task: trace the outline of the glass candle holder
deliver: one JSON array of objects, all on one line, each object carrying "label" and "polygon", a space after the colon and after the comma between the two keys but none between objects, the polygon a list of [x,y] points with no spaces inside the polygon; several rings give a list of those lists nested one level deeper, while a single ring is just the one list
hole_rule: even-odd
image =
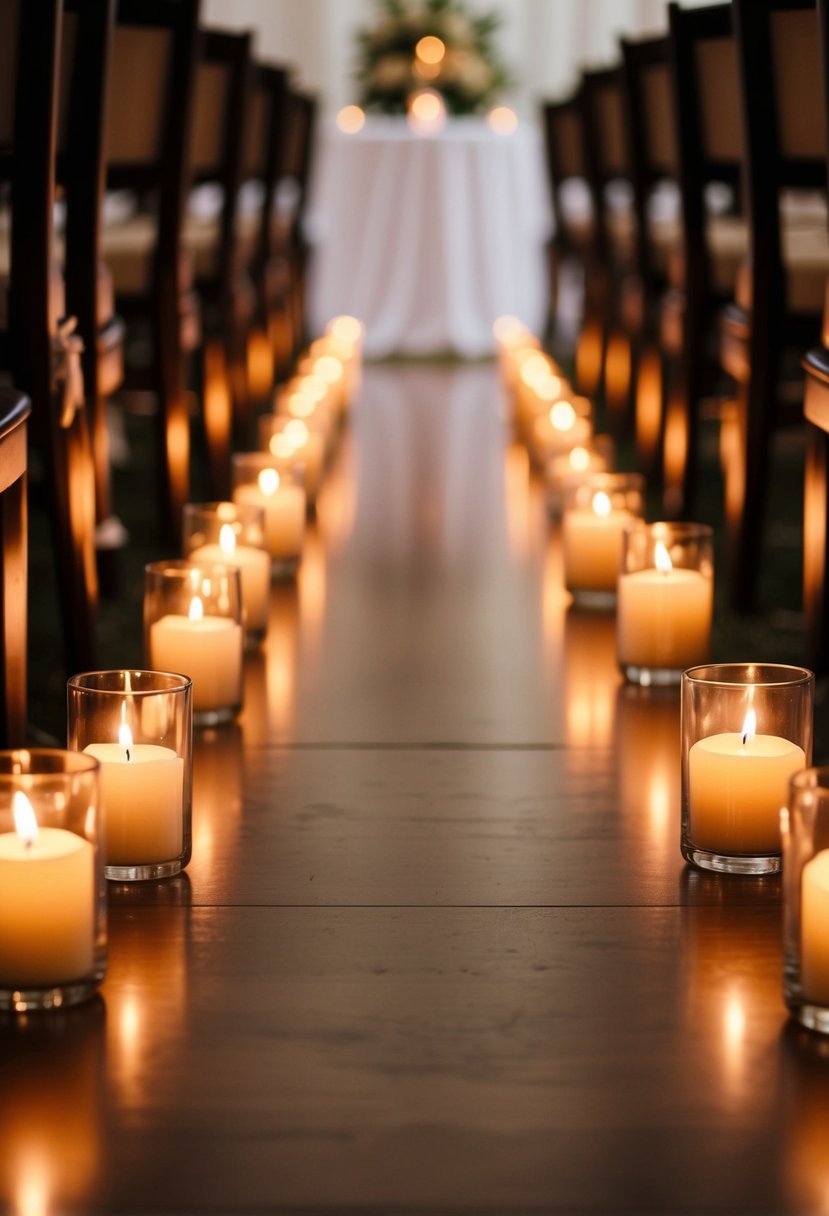
[{"label": "glass candle holder", "polygon": [[92,995],[103,978],[106,964],[106,900],[99,806],[99,766],[94,757],[57,749],[20,749],[0,752],[0,1010],[28,1011],[76,1004]]},{"label": "glass candle holder", "polygon": [[243,695],[242,666],[244,638],[241,620],[241,582],[239,569],[234,566],[204,565],[179,560],[150,563],[145,567],[144,630],[147,666],[156,671],[179,672],[192,680],[193,726],[213,726],[232,720],[241,708]]},{"label": "glass candle holder", "polygon": [[260,416],[258,424],[258,437],[260,448],[278,458],[293,459],[305,467],[305,489],[308,509],[314,508],[322,482],[325,463],[327,439],[330,430],[321,413],[314,411],[303,417],[295,417],[288,414],[265,414]]},{"label": "glass candle holder", "polygon": [[273,577],[290,578],[295,575],[301,559],[304,537],[306,510],[306,496],[304,486],[304,469],[293,455],[280,456],[270,452],[235,453],[232,459],[232,499],[239,504],[252,504],[263,508],[265,513],[265,546],[271,556]]},{"label": "glass candle holder", "polygon": [[183,543],[185,558],[199,564],[212,563],[238,567],[240,571],[243,623],[246,648],[256,649],[267,633],[271,571],[271,558],[265,547],[265,508],[252,504],[220,503],[186,504],[183,509]]},{"label": "glass candle holder", "polygon": [[625,530],[620,574],[617,589],[617,658],[621,671],[629,681],[643,685],[678,684],[683,670],[710,661],[713,602],[713,540],[711,527],[692,523],[646,523],[637,521]]},{"label": "glass candle holder", "polygon": [[789,782],[788,804],[781,812],[781,830],[783,853],[784,946],[784,1000],[796,1019],[811,1029],[829,1033],[829,767],[806,769],[794,775]]},{"label": "glass candle holder", "polygon": [[189,862],[191,854],[192,721],[191,680],[183,676],[159,671],[115,670],[79,674],[69,679],[67,687],[67,741],[70,749],[92,756],[100,763],[100,800],[105,816],[105,872],[108,879],[125,882],[167,878],[179,873]]},{"label": "glass candle holder", "polygon": [[548,512],[552,519],[560,517],[563,507],[565,485],[571,482],[577,484],[593,473],[613,471],[615,443],[609,434],[594,435],[582,444],[577,444],[568,451],[559,453],[547,461],[545,472]]},{"label": "glass candle holder", "polygon": [[742,664],[699,665],[683,673],[681,683],[682,814],[681,851],[686,861],[703,869],[750,875],[772,874],[780,870],[781,847],[778,811],[786,804],[790,777],[811,763],[814,675],[808,669],[777,664]]},{"label": "glass candle holder", "polygon": [[587,606],[607,606],[615,603],[617,582],[621,565],[624,529],[644,513],[644,477],[636,473],[598,473],[587,476],[583,481],[566,483],[562,524],[562,549],[565,585],[577,603]]}]

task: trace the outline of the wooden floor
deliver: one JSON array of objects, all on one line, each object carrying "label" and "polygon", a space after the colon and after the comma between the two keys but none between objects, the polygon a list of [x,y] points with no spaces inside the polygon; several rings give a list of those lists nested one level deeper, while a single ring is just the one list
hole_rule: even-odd
[{"label": "wooden floor", "polygon": [[267,649],[249,662],[244,713],[236,727],[200,736],[195,757],[194,854],[186,878],[111,891],[109,972],[99,999],[73,1011],[0,1025],[0,1210],[28,1216],[50,1213],[736,1213],[829,1213],[829,1045],[788,1025],[781,997],[779,882],[708,877],[684,869],[679,852],[679,701],[623,687],[615,670],[613,620],[574,611],[562,589],[559,550],[521,453],[509,446],[493,369],[390,366],[368,368],[358,411],[323,498],[297,585],[274,589]]}]

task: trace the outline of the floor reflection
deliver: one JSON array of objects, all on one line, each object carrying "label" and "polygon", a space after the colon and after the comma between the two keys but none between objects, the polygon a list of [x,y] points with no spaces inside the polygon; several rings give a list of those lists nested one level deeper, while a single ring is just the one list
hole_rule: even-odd
[{"label": "floor reflection", "polygon": [[194,740],[193,757],[193,857],[189,869],[190,880],[196,884],[208,883],[219,872],[224,872],[238,855],[238,838],[241,830],[243,803],[243,737],[241,727],[236,723],[221,728],[197,732]]},{"label": "floor reflection", "polygon": [[789,1020],[781,1036],[782,1104],[783,1123],[782,1130],[786,1189],[791,1203],[814,1216],[829,1216],[829,1040]]},{"label": "floor reflection", "polygon": [[680,703],[678,689],[647,689],[622,682],[617,690],[615,744],[620,812],[634,828],[631,834],[640,852],[636,862],[663,874],[679,854],[681,793],[680,741]]},{"label": "floor reflection", "polygon": [[[563,685],[561,692],[565,718],[565,742],[569,749],[609,749],[613,744],[616,696],[620,678],[616,662],[615,617],[611,614],[592,612],[572,606],[567,609],[564,622]],[[568,762],[581,767],[591,759],[578,756],[574,750],[572,757],[568,752]]]}]

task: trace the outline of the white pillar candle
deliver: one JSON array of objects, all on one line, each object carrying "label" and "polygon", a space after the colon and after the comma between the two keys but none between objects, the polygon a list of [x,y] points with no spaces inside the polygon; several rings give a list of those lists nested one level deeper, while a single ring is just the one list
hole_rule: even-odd
[{"label": "white pillar candle", "polygon": [[801,921],[800,934],[801,956],[801,987],[805,1000],[829,1007],[829,849],[823,849],[804,865],[801,878]]},{"label": "white pillar candle", "polygon": [[188,561],[223,564],[240,569],[241,592],[244,624],[246,629],[253,633],[265,632],[268,622],[271,564],[268,553],[253,546],[237,544],[233,528],[228,524],[223,524],[220,530],[219,543],[200,546],[188,554]]},{"label": "white pillar candle", "polygon": [[621,562],[624,529],[633,521],[634,515],[626,509],[614,509],[607,494],[600,490],[593,497],[591,508],[574,507],[564,512],[562,526],[562,547],[565,583],[568,589],[601,592],[615,591]]},{"label": "white pillar candle", "polygon": [[240,625],[228,617],[204,616],[201,601],[195,596],[189,616],[169,614],[152,623],[149,632],[150,663],[154,670],[177,672],[192,678],[193,713],[232,707],[240,704],[242,699],[242,683],[243,632]]},{"label": "white pillar candle", "polygon": [[265,509],[265,542],[267,550],[274,561],[296,560],[301,554],[304,536],[306,501],[304,489],[281,479],[275,469],[262,469],[257,484],[249,483],[238,485],[233,492],[234,502],[252,504]]},{"label": "white pillar candle", "polygon": [[682,670],[708,660],[710,651],[713,598],[713,580],[697,570],[673,568],[665,546],[659,541],[656,546],[657,569],[649,568],[621,574],[618,581],[617,622],[617,654],[620,665],[645,668]]},{"label": "white pillar candle", "polygon": [[45,987],[90,976],[94,966],[95,882],[94,850],[90,842],[64,829],[39,827],[27,798],[18,791],[14,796],[17,831],[0,835],[0,984],[6,987]]},{"label": "white pillar candle", "polygon": [[171,748],[150,744],[134,744],[129,726],[122,722],[118,743],[95,743],[87,745],[84,750],[100,762],[99,788],[106,819],[106,864],[122,866],[158,863],[173,860],[181,855],[183,846],[183,802],[184,772],[183,761]]},{"label": "white pillar candle", "polygon": [[742,732],[726,732],[700,739],[690,747],[688,759],[689,836],[695,847],[724,855],[759,855],[779,852],[781,848],[779,821],[780,808],[786,804],[789,778],[805,766],[805,752],[797,745],[783,737],[755,733],[756,719],[752,709],[747,715]]}]

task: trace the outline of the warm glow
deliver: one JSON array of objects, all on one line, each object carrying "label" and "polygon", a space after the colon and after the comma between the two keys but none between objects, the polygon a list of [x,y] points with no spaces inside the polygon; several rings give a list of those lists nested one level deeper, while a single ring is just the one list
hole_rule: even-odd
[{"label": "warm glow", "polygon": [[314,365],[314,369],[316,374],[329,384],[334,384],[342,378],[343,374],[343,366],[341,360],[332,354],[327,354],[317,358]]},{"label": "warm glow", "polygon": [[571,430],[576,420],[576,412],[572,404],[568,401],[559,401],[550,410],[550,419],[551,423],[556,430],[563,431]]},{"label": "warm glow", "polygon": [[310,433],[307,424],[300,419],[293,418],[285,425],[284,434],[295,450],[305,446],[308,442]]},{"label": "warm glow", "polygon": [[316,394],[308,393],[301,389],[290,394],[286,400],[286,412],[296,418],[307,418],[313,415],[317,402]]},{"label": "warm glow", "polygon": [[742,1000],[738,994],[732,992],[727,1001],[724,1012],[724,1037],[727,1047],[732,1053],[739,1050],[742,1046],[746,1027],[746,1015]]},{"label": "warm glow", "polygon": [[188,616],[191,621],[199,621],[203,619],[204,613],[202,600],[197,595],[192,598],[189,608]]},{"label": "warm glow", "polygon": [[550,401],[558,400],[563,388],[562,380],[554,374],[548,374],[536,388],[537,395],[541,400]]},{"label": "warm glow", "polygon": [[673,569],[673,565],[670,556],[666,547],[661,541],[657,541],[655,546],[654,555],[654,562],[657,569],[662,572],[667,573]]},{"label": "warm glow", "polygon": [[40,1154],[31,1153],[20,1163],[18,1184],[16,1190],[16,1216],[47,1216],[52,1208],[48,1170],[45,1160],[40,1159]]},{"label": "warm glow", "polygon": [[543,354],[535,350],[529,350],[521,360],[519,374],[523,383],[530,387],[539,386],[550,378],[550,364],[548,358]]},{"label": "warm glow", "polygon": [[343,340],[355,345],[361,341],[363,333],[363,325],[357,318],[347,315],[341,315],[331,320],[327,328],[328,332]]},{"label": "warm glow", "polygon": [[[133,747],[133,734],[128,724],[122,720],[118,733],[118,739],[120,746],[125,750],[127,762],[130,760],[130,752]],[[122,706],[122,718],[125,711],[125,706]]]},{"label": "warm glow", "polygon": [[445,106],[442,98],[436,91],[424,89],[412,95],[409,104],[408,120],[411,127],[415,132],[431,133],[440,129],[445,119]]},{"label": "warm glow", "polygon": [[280,481],[279,474],[275,469],[267,468],[260,471],[258,478],[258,486],[262,493],[267,496],[273,496],[279,488]]},{"label": "warm glow", "polygon": [[446,49],[445,45],[441,39],[432,35],[428,35],[421,38],[417,43],[415,47],[415,55],[426,64],[437,64],[442,61],[446,53]]},{"label": "warm glow", "polygon": [[223,553],[228,556],[232,556],[236,549],[236,538],[234,530],[231,524],[226,523],[221,526],[219,534],[219,545]]},{"label": "warm glow", "polygon": [[569,456],[569,464],[574,471],[580,472],[588,470],[590,462],[590,457],[588,451],[583,447],[577,446],[570,451]]},{"label": "warm glow", "polygon": [[13,815],[16,831],[26,846],[31,847],[37,840],[39,832],[34,810],[28,798],[23,792],[18,790],[14,793],[12,803]]},{"label": "warm glow", "polygon": [[756,733],[757,723],[756,713],[753,708],[747,711],[741,732],[742,736],[742,742],[744,746],[753,739]]},{"label": "warm glow", "polygon": [[608,495],[603,491],[599,491],[593,496],[592,503],[592,508],[594,513],[602,517],[606,517],[610,515],[612,507],[611,501]]},{"label": "warm glow", "polygon": [[[269,444],[269,450],[273,456],[283,459],[287,459],[293,456],[295,451],[294,446],[290,439],[283,433],[276,433],[271,436]],[[266,493],[272,493],[273,491],[262,490]],[[260,481],[260,488],[262,488]]]},{"label": "warm glow", "polygon": [[510,345],[519,344],[530,332],[524,324],[514,316],[505,314],[497,318],[493,324],[493,334],[499,344]]},{"label": "warm glow", "polygon": [[354,134],[361,130],[365,123],[365,114],[361,107],[352,104],[341,108],[337,115],[336,122],[339,129],[346,134]]},{"label": "warm glow", "polygon": [[487,116],[487,122],[491,130],[496,133],[502,135],[510,134],[515,131],[518,125],[518,117],[511,108],[504,106],[495,106]]}]

